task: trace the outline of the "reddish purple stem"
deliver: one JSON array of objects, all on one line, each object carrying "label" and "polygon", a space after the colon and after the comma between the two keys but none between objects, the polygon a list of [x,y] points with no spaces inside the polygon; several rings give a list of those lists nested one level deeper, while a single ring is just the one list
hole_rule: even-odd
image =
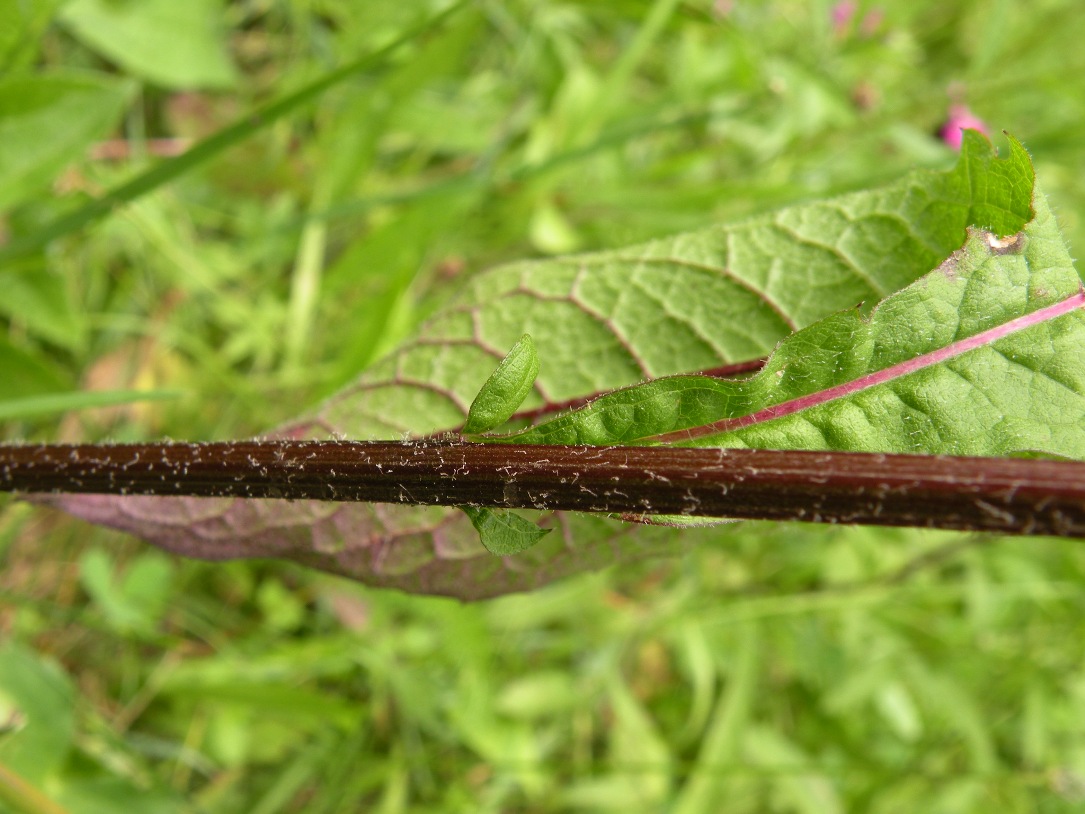
[{"label": "reddish purple stem", "polygon": [[404,442],[266,441],[195,444],[55,445],[0,446],[0,491],[55,492],[302,499],[481,506],[657,515],[675,515],[932,527],[1010,533],[1085,536],[1085,462],[835,452],[483,444],[425,441]]}]

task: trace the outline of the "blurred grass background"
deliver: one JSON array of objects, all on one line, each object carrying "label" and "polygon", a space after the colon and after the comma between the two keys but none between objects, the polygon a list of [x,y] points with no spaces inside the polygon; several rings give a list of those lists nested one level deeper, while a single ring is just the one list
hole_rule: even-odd
[{"label": "blurred grass background", "polygon": [[[441,4],[335,0],[0,0],[0,439],[101,440],[246,437],[281,422],[341,386],[414,329],[471,272],[508,259],[611,247],[885,181],[916,167],[950,167],[955,154],[937,135],[954,103],[1025,142],[1072,246],[1085,245],[1085,20],[1075,0],[835,3],[662,0],[468,2],[441,24],[276,119],[248,114],[376,50],[425,18]],[[382,592],[280,563],[194,563],[0,497],[0,761],[74,812],[620,811],[731,812],[1076,812],[1085,806],[1085,563],[1080,543],[867,529],[822,529],[752,524],[725,547],[574,579],[535,593],[474,605]],[[244,139],[79,229],[57,229],[72,212],[240,120]]]}]

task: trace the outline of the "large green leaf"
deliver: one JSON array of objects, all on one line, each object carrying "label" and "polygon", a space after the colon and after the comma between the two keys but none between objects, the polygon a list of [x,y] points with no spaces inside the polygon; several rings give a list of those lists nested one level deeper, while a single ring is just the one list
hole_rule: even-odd
[{"label": "large green leaf", "polygon": [[422,336],[372,368],[359,382],[325,404],[313,417],[325,430],[356,438],[376,438],[457,428],[497,359],[526,332],[533,337],[541,364],[536,390],[525,403],[527,409],[628,385],[643,379],[699,370],[764,355],[791,332],[861,302],[875,302],[921,277],[962,246],[968,225],[982,226],[1004,235],[1018,232],[1031,217],[1032,165],[1018,145],[1007,159],[995,159],[988,142],[975,133],[966,141],[959,165],[949,173],[921,172],[888,187],[794,207],[736,225],[714,227],[616,251],[507,265],[474,277],[460,297],[425,326]]},{"label": "large green leaf", "polygon": [[[560,437],[597,442],[650,435],[704,424],[817,394],[933,348],[943,348],[1074,294],[1078,280],[1041,196],[1033,199],[1033,172],[1027,154],[1013,142],[1007,159],[996,159],[984,138],[969,133],[957,168],[947,173],[920,172],[887,187],[793,207],[733,226],[720,226],[614,252],[516,264],[479,275],[411,341],[311,415],[280,430],[287,436],[378,438],[456,429],[502,352],[528,331],[537,345],[542,370],[526,407],[537,408],[606,390],[767,354],[794,331],[801,331],[774,356],[767,371],[749,382],[726,385],[704,377],[660,381],[600,399],[616,432]],[[467,519],[442,509],[302,502],[66,496],[55,502],[88,519],[132,531],[180,553],[200,557],[282,556],[380,585],[473,598],[526,589],[566,574],[728,533],[727,527],[698,531],[624,526],[596,516],[547,516],[541,524],[562,530],[520,555],[497,558],[485,553]],[[886,405],[897,404],[896,423],[881,426],[878,412],[856,418],[881,385],[847,393],[822,404],[775,421],[758,421],[703,443],[897,449],[985,453],[1021,449],[1080,450],[1063,438],[1080,430],[1082,377],[1065,345],[1080,342],[1078,314],[1043,321],[974,351],[912,373],[942,388],[930,396],[926,385],[900,389],[901,376],[887,387]],[[662,416],[617,406],[628,394],[670,388],[669,398],[692,382],[713,394]],[[875,303],[902,288],[866,321],[854,312],[857,302]],[[951,421],[996,395],[1000,400],[974,421]],[[1023,238],[1004,245],[978,229],[966,240],[969,225]],[[590,410],[547,426],[589,425]],[[989,420],[1004,405],[1008,421]]]},{"label": "large green leaf", "polygon": [[1085,457],[1085,367],[1079,357],[1085,343],[1085,314],[1082,310],[1081,283],[1044,199],[1036,198],[1036,216],[1021,233],[1004,239],[986,230],[973,230],[965,246],[922,280],[882,301],[867,320],[855,309],[835,314],[783,341],[759,375],[741,382],[702,376],[667,377],[605,395],[580,410],[502,439],[524,443],[604,445],[648,441],[679,441],[704,446],[996,455],[1035,450],[1076,458]]}]

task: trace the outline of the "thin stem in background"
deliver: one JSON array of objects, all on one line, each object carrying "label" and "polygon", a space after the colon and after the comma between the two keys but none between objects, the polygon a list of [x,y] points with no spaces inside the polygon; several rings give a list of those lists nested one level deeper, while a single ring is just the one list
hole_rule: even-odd
[{"label": "thin stem in background", "polygon": [[1085,462],[837,452],[711,449],[707,448],[482,444],[426,439],[406,442],[276,441],[94,445],[0,445],[0,491],[89,493],[305,499],[436,505],[467,505],[593,512],[866,524],[1085,537]]}]

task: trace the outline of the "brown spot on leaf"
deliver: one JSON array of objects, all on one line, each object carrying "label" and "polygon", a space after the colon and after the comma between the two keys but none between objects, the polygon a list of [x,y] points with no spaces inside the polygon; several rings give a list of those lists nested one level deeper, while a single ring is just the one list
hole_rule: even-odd
[{"label": "brown spot on leaf", "polygon": [[990,232],[986,232],[985,236],[987,243],[995,255],[1017,254],[1023,250],[1025,243],[1025,237],[1023,232],[1019,232],[1013,235],[1002,237]]},{"label": "brown spot on leaf", "polygon": [[951,281],[956,278],[958,265],[963,255],[963,249],[959,249],[955,251],[938,266],[937,270],[942,272]]}]

